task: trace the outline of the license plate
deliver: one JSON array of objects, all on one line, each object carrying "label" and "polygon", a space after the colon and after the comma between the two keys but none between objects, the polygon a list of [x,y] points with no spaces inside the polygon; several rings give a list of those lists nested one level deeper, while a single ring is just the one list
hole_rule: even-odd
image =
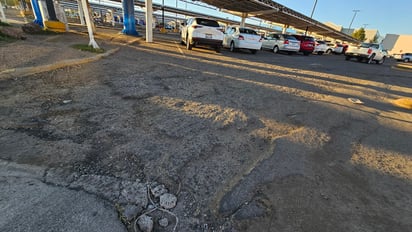
[{"label": "license plate", "polygon": [[206,34],[205,37],[207,39],[212,39],[212,34]]}]

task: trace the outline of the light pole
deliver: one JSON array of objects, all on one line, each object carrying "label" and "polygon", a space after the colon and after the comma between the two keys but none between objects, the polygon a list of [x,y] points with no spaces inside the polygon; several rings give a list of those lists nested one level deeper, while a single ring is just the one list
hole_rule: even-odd
[{"label": "light pole", "polygon": [[164,17],[164,0],[162,0],[162,28],[164,29],[165,28]]},{"label": "light pole", "polygon": [[[317,3],[317,0],[315,0],[314,6],[313,6],[310,18],[312,19]],[[308,27],[310,26],[307,26],[305,32],[305,37],[307,35]]]},{"label": "light pole", "polygon": [[354,14],[348,29],[348,33],[350,31],[352,24],[358,12],[360,12],[360,10],[353,10]]}]

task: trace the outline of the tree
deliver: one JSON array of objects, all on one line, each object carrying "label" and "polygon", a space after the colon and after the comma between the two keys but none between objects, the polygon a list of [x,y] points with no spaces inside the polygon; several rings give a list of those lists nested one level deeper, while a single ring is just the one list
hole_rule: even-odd
[{"label": "tree", "polygon": [[374,38],[369,41],[371,43],[377,43],[379,38],[379,35],[377,34],[375,34]]},{"label": "tree", "polygon": [[352,37],[353,37],[358,40],[363,42],[364,41],[366,37],[364,28],[361,28],[353,32]]}]

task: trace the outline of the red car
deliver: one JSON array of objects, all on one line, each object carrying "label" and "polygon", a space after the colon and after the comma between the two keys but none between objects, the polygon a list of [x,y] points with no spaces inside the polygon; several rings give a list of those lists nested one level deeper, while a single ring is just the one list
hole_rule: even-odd
[{"label": "red car", "polygon": [[314,38],[310,36],[298,35],[293,35],[295,38],[301,42],[300,45],[300,52],[301,52],[306,56],[307,56],[313,52],[315,48],[315,40]]}]

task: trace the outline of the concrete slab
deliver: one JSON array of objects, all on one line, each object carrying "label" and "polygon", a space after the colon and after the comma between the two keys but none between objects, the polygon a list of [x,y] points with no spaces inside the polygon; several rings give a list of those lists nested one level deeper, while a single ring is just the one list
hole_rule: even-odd
[{"label": "concrete slab", "polygon": [[0,231],[16,232],[21,231],[89,231],[103,232],[126,231],[125,227],[118,218],[116,211],[111,204],[94,196],[81,191],[70,190],[63,187],[45,184],[40,180],[41,176],[37,175],[39,170],[28,173],[17,167],[18,165],[5,162],[0,162]]}]

